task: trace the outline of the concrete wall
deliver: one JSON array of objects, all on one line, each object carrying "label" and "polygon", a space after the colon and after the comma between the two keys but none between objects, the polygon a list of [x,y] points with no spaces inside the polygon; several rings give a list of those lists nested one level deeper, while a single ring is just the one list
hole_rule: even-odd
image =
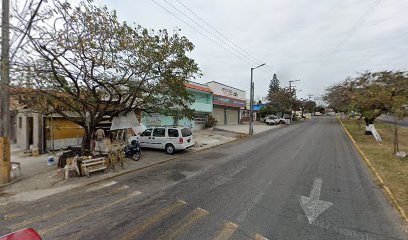
[{"label": "concrete wall", "polygon": [[212,81],[207,83],[208,87],[212,90],[213,94],[232,98],[241,100],[245,100],[246,98],[246,92],[242,90],[216,82]]},{"label": "concrete wall", "polygon": [[68,120],[61,118],[55,118],[51,119],[47,119],[46,124],[47,124],[46,129],[46,146],[47,150],[65,148],[69,146],[76,146],[81,145],[83,137],[85,133],[84,129],[80,126]]},{"label": "concrete wall", "polygon": [[[83,128],[71,121],[60,118],[55,118],[51,122],[48,118],[45,122],[43,115],[38,113],[27,111],[22,111],[16,114],[16,136],[17,140],[16,143],[21,149],[29,150],[31,144],[37,147],[42,151],[45,147],[48,151],[52,149],[52,139],[54,139],[54,149],[67,148],[65,147],[80,145],[84,134]],[[30,133],[29,122],[29,118],[32,118],[32,133]],[[32,134],[32,142],[30,145],[30,134]],[[45,141],[46,146],[43,145]]]},{"label": "concrete wall", "polygon": [[185,118],[175,121],[173,117],[169,116],[165,116],[157,113],[148,114],[144,113],[141,120],[142,124],[148,127],[151,126],[166,126],[177,125],[187,127],[194,129],[195,128],[195,124],[193,120],[189,120]]},{"label": "concrete wall", "polygon": [[[16,114],[16,129],[15,127],[16,134],[16,144],[21,148],[26,150],[30,150],[30,145],[34,145],[34,146],[39,148],[41,152],[43,145],[43,139],[44,135],[43,130],[43,115],[38,113],[27,111],[21,111]],[[30,123],[29,119],[32,119],[32,126],[28,123]],[[30,135],[32,135],[32,142],[30,142]]]},{"label": "concrete wall", "polygon": [[20,148],[24,149],[28,149],[27,146],[27,140],[26,121],[26,115],[22,113],[18,113],[16,116],[16,136],[17,140],[16,143]]}]

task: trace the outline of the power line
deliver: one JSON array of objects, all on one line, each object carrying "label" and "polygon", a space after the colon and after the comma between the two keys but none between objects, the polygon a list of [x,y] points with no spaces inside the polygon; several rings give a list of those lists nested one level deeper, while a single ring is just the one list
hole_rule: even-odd
[{"label": "power line", "polygon": [[259,62],[254,61],[249,58],[244,54],[233,47],[232,47],[226,42],[222,39],[211,32],[207,29],[205,28],[199,23],[180,10],[168,1],[166,0],[162,0],[165,2],[174,9],[192,22],[198,26],[206,32],[217,39],[228,47],[233,50],[237,53],[248,59],[253,64],[259,64]]},{"label": "power line", "polygon": [[[185,20],[178,16],[173,12],[164,6],[160,4],[156,1],[152,0],[155,4],[185,24],[204,37],[211,41],[236,57],[249,63],[252,65],[257,63],[254,61],[250,59],[244,54],[232,47],[223,40],[209,31],[200,24],[198,23],[180,10],[178,9],[172,4],[165,0],[164,1],[173,8],[187,18],[192,22],[199,26],[199,27],[213,36],[218,39],[221,43],[213,39],[199,30],[195,27],[193,26]],[[231,51],[231,49],[235,51],[235,52]],[[222,44],[223,42],[226,46]]]},{"label": "power line", "polygon": [[[379,4],[380,4],[382,0],[374,0],[371,5],[367,10],[355,23],[351,29],[347,32],[345,37],[340,41],[336,45],[333,49],[333,50],[329,52],[327,56],[325,57],[326,61],[323,62],[326,63],[329,57],[335,54],[338,50],[342,48],[345,44],[357,31],[366,20],[374,11]],[[321,66],[315,71],[314,71],[312,75],[315,75],[321,71],[322,67]]]},{"label": "power line", "polygon": [[35,18],[38,13],[42,3],[43,3],[43,0],[40,0],[35,9],[33,14],[30,18],[28,22],[27,26],[14,51],[11,55],[11,58],[12,60],[19,49],[24,40],[24,38],[28,35],[30,31]]},{"label": "power line", "polygon": [[[187,6],[179,0],[176,0],[179,4],[183,6],[188,11],[196,17],[207,26],[210,28],[220,36],[235,47],[239,49],[241,51],[245,53],[245,55],[257,62],[262,62],[261,60],[257,58],[252,55],[247,51],[229,39],[223,34],[211,25],[197,14]],[[268,66],[264,66],[267,68],[271,70],[273,69]]]},{"label": "power line", "polygon": [[[227,48],[215,41],[206,35],[201,32],[183,19],[179,17],[169,10],[154,0],[152,0],[154,3],[167,12],[194,30],[201,35],[224,49],[238,58],[242,59],[240,60],[248,61],[247,59],[243,58],[243,57],[236,54],[237,53],[232,52]],[[252,65],[252,62],[248,62],[251,63]]]},{"label": "power line", "polygon": [[369,8],[367,10],[353,26],[349,31],[345,37],[337,44],[333,51],[334,52],[344,46],[344,45],[356,32],[360,27],[366,20],[374,11],[376,7],[380,4],[382,0],[374,0],[372,6]]}]

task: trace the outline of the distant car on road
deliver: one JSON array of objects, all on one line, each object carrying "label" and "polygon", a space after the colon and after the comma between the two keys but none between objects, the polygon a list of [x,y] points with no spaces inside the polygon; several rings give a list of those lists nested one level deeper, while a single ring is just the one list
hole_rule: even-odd
[{"label": "distant car on road", "polygon": [[315,112],[315,116],[321,116],[323,115],[319,112]]},{"label": "distant car on road", "polygon": [[140,136],[136,137],[132,137],[127,140],[130,141],[136,139],[138,140],[142,148],[148,148],[161,149],[165,150],[169,154],[174,154],[176,151],[188,149],[194,145],[192,132],[190,128],[179,126],[159,126],[155,127],[151,127],[146,129]]}]

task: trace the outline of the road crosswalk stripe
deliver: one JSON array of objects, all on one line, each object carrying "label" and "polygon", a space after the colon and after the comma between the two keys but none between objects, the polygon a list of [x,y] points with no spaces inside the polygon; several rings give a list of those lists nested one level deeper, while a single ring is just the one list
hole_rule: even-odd
[{"label": "road crosswalk stripe", "polygon": [[267,238],[259,234],[256,234],[255,236],[255,240],[269,240]]},{"label": "road crosswalk stripe", "polygon": [[101,207],[99,207],[92,209],[77,217],[68,220],[60,224],[53,227],[46,229],[38,231],[40,235],[44,235],[54,231],[66,225],[74,222],[83,218],[87,217],[92,214],[98,212],[102,211],[108,208],[125,201],[131,198],[141,195],[142,193],[138,191],[132,193],[111,203],[105,205]]},{"label": "road crosswalk stripe", "polygon": [[182,207],[186,206],[186,202],[185,202],[181,200],[177,200],[174,204],[166,208],[161,210],[156,214],[143,221],[142,225],[137,226],[135,230],[128,233],[120,239],[126,240],[131,239],[135,239],[142,234],[147,230],[153,226],[155,224],[161,221]]},{"label": "road crosswalk stripe", "polygon": [[222,228],[217,233],[215,237],[214,236],[214,240],[226,240],[230,238],[234,232],[238,229],[238,225],[232,222],[227,222],[225,223],[224,223]]},{"label": "road crosswalk stripe", "polygon": [[206,216],[210,213],[209,212],[201,208],[196,208],[195,210],[185,217],[179,221],[174,225],[167,231],[159,237],[159,240],[173,240],[177,238],[197,221]]},{"label": "road crosswalk stripe", "polygon": [[[51,218],[67,211],[71,209],[74,209],[85,205],[90,202],[95,201],[92,199],[88,199],[90,200],[79,202],[81,203],[72,204],[64,207],[64,208],[56,210],[57,211],[48,212],[41,216],[37,216],[33,218],[27,219],[22,222],[21,222],[11,225],[11,230],[16,230],[20,229],[24,226],[32,225],[34,223],[46,220],[47,219]],[[129,187],[125,185],[121,187],[110,191],[110,193],[113,193],[128,189]]]}]

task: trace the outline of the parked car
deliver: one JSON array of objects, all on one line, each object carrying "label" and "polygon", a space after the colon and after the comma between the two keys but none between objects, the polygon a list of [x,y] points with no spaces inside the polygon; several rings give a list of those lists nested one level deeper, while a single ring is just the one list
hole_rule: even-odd
[{"label": "parked car", "polygon": [[[188,149],[194,145],[192,132],[190,128],[179,126],[159,126],[148,128],[137,138],[142,148],[148,148],[161,149],[165,150],[169,154],[174,154],[176,151]],[[131,141],[132,137],[128,140]]]},{"label": "parked car", "polygon": [[269,116],[269,117],[265,119],[265,123],[269,124],[267,125],[283,124],[288,124],[289,122],[288,123],[287,119],[282,118],[278,116]]},{"label": "parked car", "polygon": [[260,120],[261,121],[266,123],[266,120],[270,117],[276,116],[274,115],[268,115],[264,118],[261,117]]}]

